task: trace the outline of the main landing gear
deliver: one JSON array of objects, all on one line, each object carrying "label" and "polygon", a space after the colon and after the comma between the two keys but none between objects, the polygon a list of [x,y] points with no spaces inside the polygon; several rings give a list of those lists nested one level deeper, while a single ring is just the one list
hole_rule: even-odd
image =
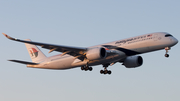
[{"label": "main landing gear", "polygon": [[86,66],[82,66],[81,69],[82,70],[88,71],[86,70],[92,71],[94,69],[92,67]]},{"label": "main landing gear", "polygon": [[107,67],[110,65],[103,65],[104,69],[105,70],[100,70],[100,73],[103,74],[109,74],[109,76],[112,72],[109,70],[107,70]]},{"label": "main landing gear", "polygon": [[168,50],[170,50],[170,47],[165,47],[166,52],[165,57],[169,58],[167,57],[169,57]]}]

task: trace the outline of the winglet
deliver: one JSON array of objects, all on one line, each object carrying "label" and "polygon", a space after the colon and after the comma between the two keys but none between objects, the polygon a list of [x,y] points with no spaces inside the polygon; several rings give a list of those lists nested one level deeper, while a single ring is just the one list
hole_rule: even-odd
[{"label": "winglet", "polygon": [[16,39],[11,37],[4,33],[2,33],[3,35],[9,39],[14,40],[18,40]]}]

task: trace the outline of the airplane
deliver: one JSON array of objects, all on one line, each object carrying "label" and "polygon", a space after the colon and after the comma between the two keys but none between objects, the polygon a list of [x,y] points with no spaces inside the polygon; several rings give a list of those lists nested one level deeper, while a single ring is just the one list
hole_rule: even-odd
[{"label": "airplane", "polygon": [[[172,46],[176,45],[178,42],[178,40],[170,34],[166,32],[155,32],[157,33],[152,33],[138,36],[112,42],[98,45],[84,48],[82,47],[76,47],[59,45],[44,43],[31,41],[30,39],[23,40],[14,38],[7,35],[8,34],[2,33],[2,34],[9,39],[15,41],[25,43],[26,47],[31,58],[32,62],[23,61],[19,60],[8,60],[10,61],[23,64],[26,64],[27,67],[46,69],[52,69],[59,70],[70,69],[74,68],[81,67],[81,70],[87,71],[91,71],[93,70],[92,66],[101,65],[102,65],[104,69],[99,71],[102,74],[109,74],[113,73],[111,71],[107,69],[110,65],[111,66],[116,63],[121,63],[127,68],[135,68],[141,66],[143,63],[143,59],[139,54],[165,49],[165,57],[169,57],[168,51],[170,50]],[[43,53],[37,46],[39,46],[46,49],[49,49],[49,53],[50,53],[54,51],[60,52],[63,54],[54,55],[56,56],[46,57]]]}]

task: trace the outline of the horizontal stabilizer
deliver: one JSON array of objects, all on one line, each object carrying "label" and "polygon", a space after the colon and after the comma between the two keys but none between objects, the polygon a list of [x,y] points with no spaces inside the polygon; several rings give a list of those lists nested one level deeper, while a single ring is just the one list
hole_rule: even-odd
[{"label": "horizontal stabilizer", "polygon": [[15,62],[28,65],[38,65],[39,63],[28,62],[19,60],[7,60],[10,61]]}]

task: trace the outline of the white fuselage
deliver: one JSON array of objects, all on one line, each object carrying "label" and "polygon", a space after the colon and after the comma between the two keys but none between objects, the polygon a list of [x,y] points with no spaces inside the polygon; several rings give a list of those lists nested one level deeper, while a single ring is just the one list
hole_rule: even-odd
[{"label": "white fuselage", "polygon": [[[41,62],[39,65],[26,65],[29,67],[41,68],[52,69],[69,69],[73,68],[87,65],[88,62],[88,66],[99,65],[105,63],[112,63],[119,62],[123,61],[126,57],[144,53],[150,52],[158,50],[163,49],[166,47],[171,47],[175,45],[178,42],[177,39],[171,36],[169,37],[164,37],[169,33],[160,32],[159,33],[155,33],[147,34],[139,36],[126,39],[103,44],[87,48],[89,49],[97,47],[102,47],[106,48],[107,54],[106,58],[98,60],[88,61],[90,60],[84,59],[83,61],[79,60],[79,59],[67,54],[62,56],[63,55],[58,55],[50,57],[49,57]],[[114,54],[111,54],[112,53]]]}]

